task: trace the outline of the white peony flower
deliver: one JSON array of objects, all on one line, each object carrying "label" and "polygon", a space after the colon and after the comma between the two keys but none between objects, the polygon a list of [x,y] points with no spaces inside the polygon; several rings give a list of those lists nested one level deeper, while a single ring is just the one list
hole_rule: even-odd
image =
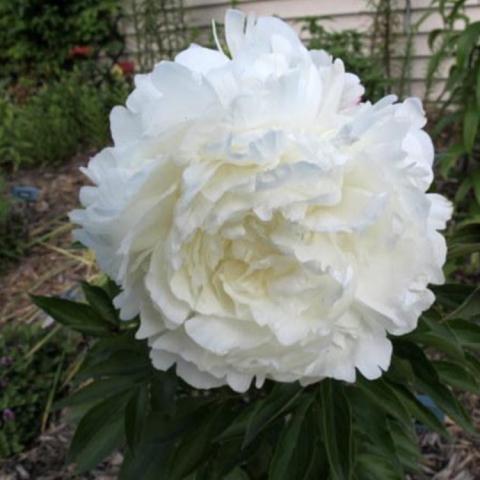
[{"label": "white peony flower", "polygon": [[259,387],[266,378],[284,382],[313,383],[327,377],[354,382],[357,368],[368,380],[378,378],[389,366],[392,350],[387,334],[402,335],[415,329],[419,316],[435,300],[427,284],[442,284],[446,249],[444,238],[436,231],[444,228],[453,208],[441,195],[425,193],[432,180],[433,145],[423,128],[426,120],[419,99],[411,98],[399,104],[391,95],[374,104],[359,101],[364,90],[356,76],[345,72],[343,63],[322,51],[308,51],[288,25],[275,17],[247,18],[240,11],[228,11],[225,26],[229,54],[193,45],[171,61],[160,62],[150,74],[135,76],[136,87],[124,107],[115,107],[110,115],[114,147],[105,149],[92,159],[85,173],[95,185],[82,188],[80,196],[84,209],[72,212],[71,220],[81,226],[75,236],[96,252],[100,267],[120,284],[124,291],[115,299],[124,320],[140,315],[139,339],[148,338],[153,366],[164,371],[176,363],[177,374],[194,387],[209,388],[227,384],[236,391],[245,391],[254,379]]}]

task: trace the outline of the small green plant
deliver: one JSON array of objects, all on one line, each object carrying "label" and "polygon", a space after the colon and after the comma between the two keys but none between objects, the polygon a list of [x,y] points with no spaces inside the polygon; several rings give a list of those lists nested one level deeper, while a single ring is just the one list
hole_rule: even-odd
[{"label": "small green plant", "polygon": [[56,328],[49,331],[42,330],[38,325],[12,324],[2,327],[0,338],[0,368],[2,373],[0,380],[0,458],[7,457],[23,450],[48,424],[51,414],[53,403],[65,388],[63,385],[66,377],[68,364],[74,356],[76,349],[76,338]]},{"label": "small green plant", "polygon": [[375,55],[369,55],[366,48],[364,35],[359,32],[352,30],[346,30],[339,32],[331,32],[321,25],[321,19],[316,17],[306,19],[306,24],[302,29],[309,32],[308,49],[314,49],[325,50],[335,58],[340,58],[344,61],[346,70],[359,76],[365,88],[365,97],[369,100],[375,101],[384,95],[389,83],[384,74],[381,59]]},{"label": "small green plant", "polygon": [[0,173],[0,229],[2,224],[3,225],[4,225],[8,216],[9,208],[9,202],[6,195],[5,188],[6,190],[6,184]]},{"label": "small green plant", "polygon": [[108,114],[113,106],[124,102],[127,94],[127,83],[120,79],[102,83],[98,85],[90,82],[79,72],[75,71],[64,76],[61,80],[44,86],[23,103],[17,103],[9,96],[5,95],[0,100],[0,163],[10,164],[15,167],[60,162],[75,154],[79,149],[96,147],[109,142]]},{"label": "small green plant", "polygon": [[8,260],[14,259],[21,252],[22,246],[22,242],[25,238],[24,222],[16,213],[16,209],[7,195],[6,188],[6,183],[0,175],[0,274],[8,265]]}]

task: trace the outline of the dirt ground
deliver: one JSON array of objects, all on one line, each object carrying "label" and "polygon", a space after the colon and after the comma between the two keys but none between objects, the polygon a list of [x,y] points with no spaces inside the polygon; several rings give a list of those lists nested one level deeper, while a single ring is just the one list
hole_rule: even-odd
[{"label": "dirt ground", "polygon": [[[18,185],[36,186],[40,191],[39,199],[32,207],[29,229],[29,238],[24,241],[29,245],[23,257],[7,266],[0,275],[0,327],[7,322],[33,322],[42,320],[40,313],[31,303],[27,294],[64,294],[77,284],[79,280],[92,278],[96,273],[94,259],[90,252],[77,248],[72,244],[71,227],[68,222],[67,213],[78,204],[78,192],[85,179],[78,168],[87,163],[88,155],[80,155],[61,167],[36,169],[12,175],[8,180],[9,186]],[[49,426],[48,430],[36,440],[29,450],[0,463],[0,480],[108,480],[116,478],[123,457],[118,452],[87,475],[75,476],[71,466],[66,465],[65,458],[72,432],[70,427],[64,422]],[[415,476],[415,480],[423,478],[438,480],[480,480],[480,440],[461,431],[457,426],[450,422],[449,427],[454,441],[448,442],[429,432],[420,435],[419,440],[424,456],[423,476]],[[464,395],[464,401],[474,418],[475,423],[480,431],[480,397],[473,395]]]}]

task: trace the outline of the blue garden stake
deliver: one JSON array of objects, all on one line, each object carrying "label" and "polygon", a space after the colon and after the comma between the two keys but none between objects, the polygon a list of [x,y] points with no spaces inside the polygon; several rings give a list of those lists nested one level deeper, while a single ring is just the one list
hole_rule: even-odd
[{"label": "blue garden stake", "polygon": [[[436,416],[439,421],[443,423],[445,419],[445,414],[432,399],[430,396],[424,394],[416,395],[417,400],[421,403],[427,408]],[[417,425],[417,433],[425,433],[428,429],[421,423]]]},{"label": "blue garden stake", "polygon": [[40,192],[38,188],[31,186],[22,186],[18,185],[12,187],[11,192],[12,196],[20,200],[22,200],[28,203],[33,203],[37,201],[39,197]]},{"label": "blue garden stake", "polygon": [[79,296],[79,288],[78,286],[74,286],[69,289],[61,294],[60,297],[65,299],[75,301],[73,300],[78,300]]}]

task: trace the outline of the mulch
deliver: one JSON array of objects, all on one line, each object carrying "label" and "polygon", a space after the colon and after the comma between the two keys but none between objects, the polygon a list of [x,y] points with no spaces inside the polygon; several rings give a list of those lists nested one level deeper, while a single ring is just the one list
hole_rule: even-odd
[{"label": "mulch", "polygon": [[[94,258],[90,252],[76,248],[72,243],[71,227],[68,223],[67,213],[78,205],[78,190],[87,181],[79,171],[79,167],[86,164],[89,155],[79,155],[60,167],[34,169],[11,174],[7,180],[9,186],[24,185],[37,187],[40,192],[38,201],[32,205],[29,221],[29,238],[25,240],[28,245],[25,255],[16,262],[11,263],[0,275],[0,327],[7,322],[34,322],[40,320],[40,312],[31,304],[28,294],[65,294],[81,280],[91,278],[96,274]],[[66,421],[60,421],[47,429],[28,450],[7,460],[0,461],[0,480],[109,480],[117,478],[122,456],[118,451],[92,471],[82,475],[75,475],[73,467],[66,464],[66,456],[73,429]],[[429,431],[418,435],[423,455],[423,476],[410,476],[412,480],[427,478],[435,480],[480,480],[480,440],[464,432],[447,418],[447,424],[453,438],[450,442]],[[475,424],[480,432],[480,396],[465,393],[462,398],[467,408],[472,414]]]},{"label": "mulch", "polygon": [[94,272],[94,259],[91,252],[75,248],[72,242],[72,227],[68,221],[67,213],[78,205],[79,188],[87,182],[79,168],[87,163],[88,155],[78,155],[69,162],[59,167],[44,167],[10,174],[6,181],[8,190],[15,186],[31,186],[39,189],[39,196],[37,201],[27,206],[20,200],[16,200],[13,207],[28,216],[28,227],[26,236],[19,239],[25,251],[19,260],[0,260],[4,264],[0,276],[0,326],[6,322],[17,321],[32,322],[37,317],[38,312],[29,299],[29,294],[47,295],[62,294],[81,280],[91,276]]},{"label": "mulch", "polygon": [[66,463],[68,448],[73,432],[72,428],[66,421],[52,426],[49,430],[40,436],[29,450],[9,459],[3,463],[0,460],[0,480],[113,480],[117,478],[123,458],[121,452],[116,452],[105,460],[94,469],[87,473],[79,475],[75,475],[75,467]]}]

